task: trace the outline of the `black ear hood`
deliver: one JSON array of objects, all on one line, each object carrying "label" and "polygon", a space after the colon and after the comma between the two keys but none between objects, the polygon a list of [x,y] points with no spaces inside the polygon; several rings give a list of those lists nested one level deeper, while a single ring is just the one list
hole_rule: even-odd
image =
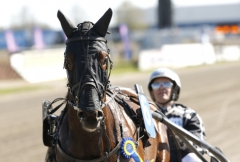
[{"label": "black ear hood", "polygon": [[62,28],[64,32],[68,38],[72,35],[73,31],[74,31],[78,28],[66,17],[65,16],[60,10],[58,10],[57,15],[58,18],[61,24]]},{"label": "black ear hood", "polygon": [[112,17],[112,11],[110,7],[105,13],[97,22],[93,27],[96,32],[97,30],[97,32],[100,36],[105,37],[105,36],[107,32],[108,27]]}]

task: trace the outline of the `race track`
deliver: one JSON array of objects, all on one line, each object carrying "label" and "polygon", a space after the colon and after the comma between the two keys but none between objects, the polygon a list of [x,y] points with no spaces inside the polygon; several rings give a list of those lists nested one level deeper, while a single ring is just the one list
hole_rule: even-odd
[{"label": "race track", "polygon": [[[206,141],[212,145],[220,147],[228,159],[232,162],[238,162],[240,158],[240,101],[240,62],[233,63],[228,63],[189,68],[176,70],[180,77],[182,82],[182,88],[179,103],[182,103],[196,110],[202,118],[205,125],[207,136]],[[0,162],[42,162],[47,148],[42,144],[42,111],[41,104],[44,99],[50,100],[51,101],[58,97],[64,97],[66,93],[66,81],[44,83],[43,85],[49,87],[38,91],[21,93],[10,95],[0,96]],[[145,94],[149,95],[146,88],[148,78],[151,73],[144,73],[140,74],[126,74],[119,76],[113,76],[110,78],[112,85],[120,85],[120,86],[133,88],[136,83],[143,86]]]}]

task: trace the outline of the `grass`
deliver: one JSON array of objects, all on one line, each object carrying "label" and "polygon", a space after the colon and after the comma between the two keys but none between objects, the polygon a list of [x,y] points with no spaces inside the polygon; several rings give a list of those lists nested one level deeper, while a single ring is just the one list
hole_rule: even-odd
[{"label": "grass", "polygon": [[[122,61],[118,61],[114,62],[114,66],[111,72],[111,75],[117,75],[125,73],[136,73],[141,72],[138,69],[137,62],[127,61],[126,61],[120,60]],[[29,85],[30,86],[25,86],[10,88],[4,88],[0,89],[0,95],[3,95],[17,93],[31,91],[33,91],[48,88],[45,86],[37,85],[33,86]],[[186,68],[192,69],[197,68],[204,65],[199,65],[201,66],[194,66],[188,67]],[[216,65],[220,64],[226,64],[230,62],[218,62],[214,64]],[[140,73],[149,73],[153,71],[154,69],[148,71],[142,72]]]},{"label": "grass", "polygon": [[23,86],[21,87],[16,87],[12,88],[0,89],[0,95],[4,95],[9,94],[18,93],[28,91],[33,91],[45,88],[47,87],[39,86]]},{"label": "grass", "polygon": [[124,73],[133,72],[139,72],[138,68],[136,63],[132,62],[122,61],[117,62],[115,63],[114,61],[114,64],[113,68],[111,72],[113,75],[116,75]]},{"label": "grass", "polygon": [[[117,61],[119,62],[114,62],[114,66],[111,72],[112,75],[118,75],[123,73],[132,72],[139,72],[137,65],[138,64],[136,64],[132,62],[122,61]],[[27,86],[22,86],[10,88],[1,88],[0,91],[0,96],[11,94],[25,92],[33,91],[42,89],[46,88],[46,86],[36,85],[34,86],[31,85]]]}]

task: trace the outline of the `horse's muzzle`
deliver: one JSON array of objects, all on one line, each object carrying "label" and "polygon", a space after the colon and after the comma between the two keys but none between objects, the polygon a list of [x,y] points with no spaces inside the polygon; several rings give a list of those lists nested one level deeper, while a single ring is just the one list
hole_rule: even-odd
[{"label": "horse's muzzle", "polygon": [[79,118],[82,125],[82,128],[88,132],[92,132],[100,128],[100,122],[104,119],[104,115],[102,110],[101,107],[101,101],[99,98],[98,92],[97,91],[95,87],[91,85],[86,85],[81,92],[80,97],[79,107],[80,109],[78,111],[78,118]]},{"label": "horse's muzzle", "polygon": [[102,110],[98,110],[94,111],[79,111],[77,115],[80,120],[83,129],[88,132],[92,132],[100,128],[100,124],[104,119],[104,115]]}]

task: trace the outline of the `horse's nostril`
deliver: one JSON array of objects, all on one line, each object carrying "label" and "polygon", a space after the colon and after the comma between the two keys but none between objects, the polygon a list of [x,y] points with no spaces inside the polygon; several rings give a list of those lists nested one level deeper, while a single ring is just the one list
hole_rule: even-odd
[{"label": "horse's nostril", "polygon": [[103,112],[102,111],[98,111],[97,116],[98,117],[103,117]]},{"label": "horse's nostril", "polygon": [[81,120],[97,120],[103,118],[104,115],[102,111],[96,111],[94,112],[79,112],[77,113],[77,117]]},{"label": "horse's nostril", "polygon": [[78,112],[77,115],[79,119],[83,118],[84,117],[84,113],[82,112]]}]

